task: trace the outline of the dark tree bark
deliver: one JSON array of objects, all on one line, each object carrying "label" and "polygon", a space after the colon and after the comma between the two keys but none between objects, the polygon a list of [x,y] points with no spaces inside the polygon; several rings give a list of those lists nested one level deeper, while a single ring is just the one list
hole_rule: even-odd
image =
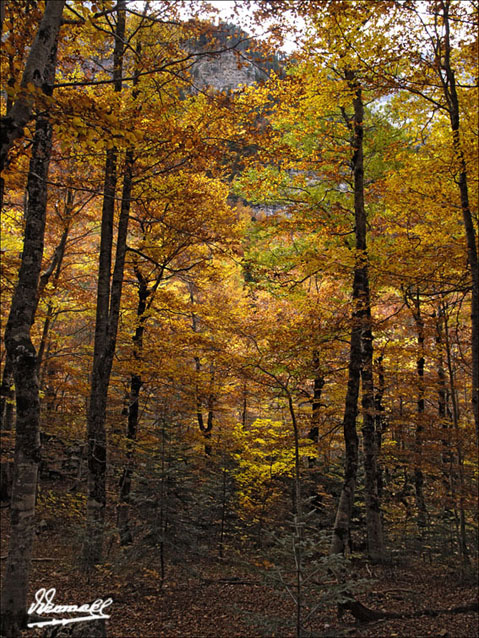
[{"label": "dark tree bark", "polygon": [[2,382],[0,388],[0,430],[7,431],[11,431],[13,424],[13,418],[14,414],[13,407],[14,396],[13,385],[13,365],[11,360],[7,353],[2,374]]},{"label": "dark tree bark", "polygon": [[[348,369],[348,379],[343,422],[343,429],[346,451],[344,480],[334,524],[331,553],[344,553],[349,534],[350,522],[353,507],[358,465],[358,449],[359,443],[356,426],[361,367],[361,324],[359,310],[354,310],[353,315],[350,343],[350,351]],[[353,298],[357,299],[358,291],[358,274],[356,269],[353,285]]]},{"label": "dark tree bark", "polygon": [[373,344],[367,247],[367,224],[364,197],[364,158],[363,154],[364,120],[364,111],[361,88],[353,73],[349,72],[345,75],[349,84],[355,91],[353,103],[354,112],[353,119],[353,143],[354,153],[353,157],[356,248],[359,254],[360,263],[357,267],[359,274],[359,291],[358,300],[361,316],[361,371],[363,426],[362,428],[364,456],[366,517],[368,544],[368,554],[372,560],[383,560],[384,551],[380,505],[377,489],[377,444],[375,430],[375,411],[373,373]]},{"label": "dark tree bark", "polygon": [[[65,0],[58,0],[54,2],[48,2],[37,34],[28,57],[21,84],[22,90],[14,103],[7,96],[7,114],[0,119],[0,173],[5,168],[8,153],[15,140],[23,136],[24,128],[31,118],[34,105],[33,96],[28,94],[26,86],[30,83],[50,93],[48,74],[48,65],[56,48]],[[13,389],[13,366],[7,355],[2,376],[2,382],[0,390],[0,429],[8,431],[12,429],[14,413],[13,408],[14,393]],[[0,208],[3,208],[3,200],[5,184],[4,179],[0,175]],[[11,75],[8,81],[9,86],[14,86],[15,78]],[[2,1],[1,5],[2,27],[5,7]],[[10,63],[14,59],[10,55]]]},{"label": "dark tree bark", "polygon": [[444,311],[440,303],[436,316],[436,334],[435,338],[436,346],[438,394],[438,414],[443,432],[442,445],[442,459],[443,483],[445,491],[444,512],[446,519],[450,517],[452,506],[452,502],[454,497],[452,465],[454,461],[450,438],[451,420],[448,415],[448,392],[447,388],[443,349],[444,345]]},{"label": "dark tree bark", "polygon": [[440,76],[448,107],[453,143],[457,164],[457,172],[455,180],[459,190],[463,220],[466,236],[468,261],[472,282],[471,317],[472,339],[472,406],[476,432],[476,442],[479,442],[479,267],[477,237],[469,201],[468,184],[468,173],[461,142],[460,129],[460,113],[455,74],[451,61],[450,20],[449,12],[450,0],[440,0],[445,33],[444,42],[444,54],[440,60],[440,66],[443,72]]},{"label": "dark tree bark", "polygon": [[368,545],[368,554],[372,561],[381,561],[384,557],[384,547],[380,503],[378,488],[378,466],[377,462],[378,450],[376,430],[374,385],[373,380],[373,351],[370,308],[366,312],[368,327],[363,333],[363,355],[361,375],[362,385],[362,399],[363,425],[362,429],[364,454],[365,484],[366,518]]},{"label": "dark tree bark", "polygon": [[376,359],[376,368],[378,380],[375,391],[375,421],[376,443],[378,453],[377,472],[377,488],[378,498],[381,499],[383,487],[383,475],[379,457],[382,443],[382,438],[387,426],[387,421],[383,404],[383,400],[385,389],[385,374],[382,354]]},{"label": "dark tree bark", "polygon": [[[114,201],[109,200],[106,213],[106,240],[103,246],[104,252],[102,261],[102,247],[101,252],[99,273],[97,320],[98,331],[95,335],[95,343],[90,400],[88,415],[88,480],[89,490],[87,504],[87,532],[84,547],[84,559],[89,566],[102,561],[104,522],[104,512],[106,504],[106,431],[105,427],[107,399],[111,372],[115,350],[122,292],[127,233],[131,200],[132,172],[131,158],[127,158],[123,187],[122,203],[118,227],[115,263],[110,289],[109,272],[111,260],[113,221],[113,211]],[[108,256],[106,246],[109,246],[110,254]],[[100,281],[103,289],[100,296]]]},{"label": "dark tree bark", "polygon": [[36,36],[29,53],[22,79],[20,93],[9,111],[1,118],[0,135],[0,172],[4,169],[6,164],[8,153],[15,140],[23,136],[25,126],[31,119],[35,102],[33,94],[28,88],[29,84],[48,92],[50,84],[49,79],[49,66],[53,53],[56,49],[63,11],[66,0],[50,0],[47,4]]},{"label": "dark tree bark", "polygon": [[[124,191],[118,227],[116,252],[113,276],[111,274],[115,201],[117,181],[117,149],[107,150],[101,230],[97,293],[97,303],[94,346],[90,396],[87,419],[88,451],[88,487],[86,533],[83,549],[84,562],[90,566],[102,561],[106,493],[106,475],[107,453],[105,422],[109,382],[115,349],[121,297],[131,194],[131,165],[127,162],[124,180]],[[122,66],[125,30],[125,0],[119,0],[117,7],[117,22],[115,35],[114,64],[113,78],[115,90],[119,92],[122,86]]]},{"label": "dark tree bark", "polygon": [[415,430],[414,453],[415,457],[414,466],[415,493],[417,513],[417,524],[421,535],[427,523],[427,512],[424,494],[424,477],[422,469],[422,443],[424,426],[423,425],[425,408],[424,387],[424,369],[425,365],[424,346],[425,337],[424,330],[424,322],[421,311],[420,296],[419,290],[412,291],[410,290],[406,293],[405,300],[411,310],[415,322],[419,352],[419,355],[416,362],[416,367],[418,380],[417,409],[417,422]]},{"label": "dark tree bark", "polygon": [[[26,604],[34,529],[35,503],[40,452],[39,422],[40,416],[40,404],[37,368],[37,355],[31,339],[31,327],[34,321],[43,253],[47,199],[47,180],[52,144],[52,130],[48,115],[44,113],[37,116],[36,127],[27,183],[28,203],[25,213],[25,235],[18,281],[14,294],[5,333],[5,343],[8,357],[12,364],[16,390],[16,434],[14,472],[11,505],[11,532],[7,562],[5,569],[1,607],[2,617],[0,634],[9,638],[18,636],[27,619]],[[48,57],[43,75],[44,89],[47,94],[52,94],[56,62],[56,38],[48,48]]]},{"label": "dark tree bark", "polygon": [[[348,379],[343,422],[343,429],[346,455],[345,462],[344,480],[337,509],[333,530],[331,553],[344,553],[349,535],[351,514],[353,507],[357,476],[359,443],[356,426],[361,369],[361,346],[363,310],[360,303],[364,274],[362,265],[362,255],[358,253],[355,266],[352,292],[354,308],[352,315],[352,321],[348,370]],[[364,249],[358,245],[358,239],[356,235],[356,247],[358,251]]]},{"label": "dark tree bark", "polygon": [[310,431],[309,438],[318,442],[318,437],[319,433],[318,431],[320,411],[321,409],[321,398],[322,392],[325,382],[324,376],[321,373],[321,368],[319,354],[316,350],[313,354],[313,368],[314,372],[313,391],[312,410],[311,429],[316,428],[316,433]]},{"label": "dark tree bark", "polygon": [[214,411],[216,400],[214,391],[215,377],[215,367],[214,363],[210,363],[210,385],[207,400],[207,424],[203,433],[205,438],[205,455],[210,456],[213,451],[210,443],[214,419]]},{"label": "dark tree bark", "polygon": [[116,183],[116,152],[112,149],[107,152],[101,232],[95,332],[93,361],[90,396],[87,419],[88,455],[88,488],[86,537],[83,549],[85,562],[90,565],[100,562],[102,557],[104,514],[106,503],[106,436],[105,427],[107,395],[109,382],[107,359],[108,317],[110,296],[110,281],[111,255],[113,240],[113,220]]},{"label": "dark tree bark", "polygon": [[[200,430],[205,440],[204,449],[206,456],[211,456],[212,452],[212,448],[210,442],[214,419],[214,408],[215,398],[211,388],[206,400],[207,415],[206,426],[204,422],[202,401],[198,391],[196,399],[197,407],[197,419]],[[210,370],[210,385],[213,386],[214,380],[214,367],[211,363]],[[201,372],[201,366],[199,357],[195,357],[195,364],[197,373]]]},{"label": "dark tree bark", "polygon": [[[325,379],[321,373],[320,361],[318,351],[313,351],[313,370],[314,374],[313,387],[312,410],[311,417],[311,426],[308,434],[308,438],[317,445],[319,441],[319,422],[321,405],[321,397],[323,388],[325,383]],[[316,457],[308,457],[308,464],[310,468],[314,467],[316,461]]]},{"label": "dark tree bark", "polygon": [[[460,418],[459,407],[455,382],[455,372],[453,362],[446,309],[444,308],[443,312],[444,320],[444,334],[451,400],[457,462],[457,471],[459,482],[459,526],[458,541],[463,565],[470,565],[469,552],[467,542],[465,515],[465,507],[464,496],[465,492],[463,447],[459,425]],[[451,477],[453,482],[455,477]]]},{"label": "dark tree bark", "polygon": [[351,144],[353,149],[352,164],[354,183],[354,199],[356,254],[353,285],[353,309],[348,376],[348,381],[343,426],[346,450],[345,476],[333,530],[331,553],[344,552],[349,531],[350,521],[353,506],[358,462],[358,440],[356,426],[360,380],[363,386],[362,406],[363,410],[363,429],[364,459],[366,479],[366,506],[369,556],[375,560],[381,560],[384,552],[379,501],[377,492],[376,467],[377,452],[374,422],[374,395],[372,365],[373,355],[367,247],[367,231],[364,192],[363,126],[364,112],[361,86],[352,70],[346,70],[345,78],[354,94],[353,101],[353,115],[352,120],[344,113],[347,124],[352,134]]},{"label": "dark tree bark", "polygon": [[1,2],[0,5],[0,37],[3,33],[3,25],[5,14],[5,6],[4,2]]},{"label": "dark tree bark", "polygon": [[[205,443],[204,448],[206,457],[212,455],[212,448],[210,442],[214,419],[214,412],[215,398],[213,389],[214,387],[214,364],[210,363],[210,389],[206,398],[207,420],[205,425],[203,414],[203,400],[199,389],[199,385],[197,380],[195,391],[195,396],[197,420],[199,428],[204,437]],[[192,311],[192,326],[193,332],[198,332],[199,330],[196,314]],[[201,372],[201,364],[199,356],[194,357],[197,379]],[[190,282],[190,298],[192,305],[194,302],[194,287],[192,282]]]},{"label": "dark tree bark", "polygon": [[[129,512],[133,465],[133,444],[137,437],[139,410],[139,400],[142,383],[141,374],[133,373],[130,380],[130,389],[128,401],[127,446],[127,461],[120,482],[120,494],[117,512],[120,541],[123,546],[133,541],[129,525]],[[143,344],[144,324],[144,316],[147,306],[147,300],[150,292],[145,278],[137,266],[135,270],[139,284],[137,314],[138,322],[133,339],[135,360],[140,361]]]},{"label": "dark tree bark", "polygon": [[293,502],[294,510],[294,528],[293,551],[296,568],[295,589],[295,612],[296,635],[298,638],[302,637],[303,583],[303,574],[304,566],[303,561],[304,523],[301,484],[301,474],[300,451],[299,443],[300,439],[300,433],[293,402],[291,394],[287,391],[289,411],[293,428],[295,457],[294,486],[294,498]]}]

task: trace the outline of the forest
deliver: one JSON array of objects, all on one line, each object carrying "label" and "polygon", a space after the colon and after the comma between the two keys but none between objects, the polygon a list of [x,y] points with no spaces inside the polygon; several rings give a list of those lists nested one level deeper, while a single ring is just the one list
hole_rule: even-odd
[{"label": "forest", "polygon": [[195,0],[2,0],[0,71],[1,337],[0,422],[1,638],[202,638],[473,637],[477,631],[479,380],[478,47],[478,0],[240,0],[224,3]]}]

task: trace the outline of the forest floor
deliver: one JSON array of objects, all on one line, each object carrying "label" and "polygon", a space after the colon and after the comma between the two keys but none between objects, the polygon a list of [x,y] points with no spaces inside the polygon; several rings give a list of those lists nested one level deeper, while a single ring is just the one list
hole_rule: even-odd
[{"label": "forest floor", "polygon": [[[30,601],[39,588],[56,588],[55,603],[60,604],[80,604],[100,598],[113,598],[113,604],[105,611],[112,616],[107,622],[108,638],[253,638],[263,636],[294,637],[294,604],[279,592],[265,586],[259,574],[247,573],[237,560],[205,560],[189,563],[182,561],[167,565],[163,585],[159,573],[160,567],[154,550],[137,560],[121,560],[114,544],[110,549],[105,565],[88,573],[77,566],[79,547],[73,533],[66,533],[67,526],[56,526],[39,531],[35,544]],[[459,572],[418,560],[409,559],[400,566],[371,566],[360,560],[353,566],[357,576],[371,578],[371,586],[357,598],[371,609],[408,614],[422,610],[451,609],[477,600],[477,585],[461,579]],[[478,635],[478,613],[461,613],[382,620],[374,623],[358,624],[348,612],[338,619],[336,605],[320,609],[310,628],[312,636],[333,638],[345,636],[363,638],[419,638],[424,637],[473,638]],[[2,568],[7,550],[8,530],[8,509],[2,509]],[[22,636],[36,638],[46,636],[45,630],[26,630]],[[274,618],[277,622],[276,629],[271,629]]]}]

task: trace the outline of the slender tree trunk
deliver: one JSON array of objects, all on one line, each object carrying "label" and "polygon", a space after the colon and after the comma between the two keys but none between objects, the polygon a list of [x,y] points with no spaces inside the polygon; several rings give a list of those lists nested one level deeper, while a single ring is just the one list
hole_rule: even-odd
[{"label": "slender tree trunk", "polygon": [[[107,316],[104,334],[100,333],[98,341],[95,333],[95,347],[88,420],[88,430],[89,452],[88,460],[89,476],[89,494],[87,502],[87,532],[84,548],[84,557],[87,564],[92,565],[102,560],[102,555],[104,524],[104,511],[106,503],[106,431],[105,426],[108,389],[115,350],[120,309],[126,247],[126,241],[131,199],[131,173],[132,167],[127,158],[123,187],[122,203],[118,227],[115,263],[109,297],[101,300],[110,307],[104,310]],[[112,235],[109,233],[109,245],[112,250]],[[105,285],[110,285],[105,281]]]},{"label": "slender tree trunk", "polygon": [[132,374],[130,382],[130,387],[128,417],[127,442],[127,457],[126,464],[120,482],[120,489],[119,502],[117,510],[117,518],[121,545],[126,545],[132,542],[133,538],[131,532],[129,524],[129,519],[130,499],[133,469],[133,444],[137,436],[139,405],[139,396],[142,383],[141,377],[136,374]]},{"label": "slender tree trunk", "polygon": [[438,414],[443,432],[442,447],[442,469],[444,477],[443,481],[445,492],[444,512],[445,516],[449,518],[451,507],[452,496],[451,487],[451,465],[453,461],[451,449],[449,432],[450,428],[450,420],[447,415],[447,398],[446,373],[444,368],[443,345],[443,310],[440,306],[436,318],[436,333],[437,369],[438,391]]},{"label": "slender tree trunk", "polygon": [[441,0],[442,14],[445,32],[444,45],[444,55],[441,61],[441,66],[446,76],[446,82],[441,73],[441,78],[445,95],[447,101],[454,149],[457,163],[457,172],[455,180],[459,189],[463,221],[466,235],[468,262],[472,280],[471,318],[472,340],[472,406],[476,432],[476,443],[479,443],[479,267],[477,237],[469,201],[467,167],[462,148],[460,132],[460,112],[456,84],[455,73],[451,63],[450,21],[449,12],[450,0]]},{"label": "slender tree trunk", "polygon": [[363,134],[364,112],[361,87],[352,70],[346,70],[345,77],[354,93],[353,104],[354,111],[352,121],[345,115],[346,121],[352,133],[355,225],[356,249],[356,260],[353,285],[353,310],[347,392],[343,425],[346,449],[345,477],[334,525],[331,553],[343,553],[349,532],[350,520],[353,506],[358,462],[358,440],[356,426],[360,378],[363,384],[363,436],[366,483],[366,505],[368,540],[368,552],[373,560],[380,560],[384,553],[380,509],[377,491],[377,451],[374,424],[374,393],[372,371],[373,346],[372,341],[367,248],[367,237],[366,214],[364,200],[364,177]]},{"label": "slender tree trunk", "polygon": [[[137,437],[139,414],[139,400],[141,388],[143,383],[139,372],[135,372],[131,375],[127,411],[127,454],[126,465],[120,481],[119,503],[117,509],[117,521],[120,537],[120,544],[125,545],[133,541],[129,523],[130,499],[134,459],[134,443]],[[135,360],[140,361],[142,352],[145,315],[148,296],[154,292],[161,281],[163,269],[153,289],[149,292],[147,280],[143,276],[138,266],[134,266],[139,285],[137,313],[138,322],[133,339],[133,352]],[[133,148],[129,148],[126,154],[125,163],[125,171],[118,238],[126,250],[126,238],[131,201],[132,179],[132,173],[134,162]],[[113,278],[112,306],[116,304],[119,312],[121,297],[121,284],[123,280],[123,271],[125,255],[125,251],[119,261],[118,259]],[[141,52],[141,44],[137,43],[136,52],[139,59]],[[115,315],[114,327],[115,335],[119,315]],[[136,71],[133,87],[137,86],[138,76]],[[132,98],[137,99],[138,91],[134,89]]]},{"label": "slender tree trunk", "polygon": [[215,367],[213,361],[210,365],[210,384],[208,396],[207,401],[207,424],[206,428],[204,432],[205,440],[205,455],[209,456],[213,453],[212,447],[210,442],[212,433],[214,418],[215,394],[214,395],[215,372]]},{"label": "slender tree trunk", "polygon": [[[204,448],[206,456],[211,456],[212,452],[212,448],[210,442],[214,419],[214,407],[215,401],[214,390],[214,364],[210,363],[210,387],[206,401],[207,413],[207,421],[205,426],[203,414],[203,401],[199,389],[198,379],[201,372],[201,364],[199,356],[194,356],[197,379],[195,393],[196,409],[198,425],[200,430],[203,435],[205,441]],[[192,328],[193,332],[199,332],[198,321],[195,313],[192,311]],[[193,282],[190,282],[189,290],[191,303],[194,304],[194,287]]]},{"label": "slender tree trunk", "polygon": [[[366,498],[366,519],[368,543],[368,554],[372,561],[381,561],[384,557],[384,549],[380,503],[378,491],[378,470],[377,461],[378,453],[377,438],[375,428],[375,403],[373,379],[373,350],[371,329],[366,329],[363,333],[363,363],[361,373],[362,386],[363,438]],[[370,327],[371,320],[370,311],[366,315]]]},{"label": "slender tree trunk", "polygon": [[299,448],[299,444],[300,434],[293,402],[291,395],[288,392],[288,406],[292,422],[294,439],[295,466],[294,483],[295,505],[295,512],[300,521],[303,515],[302,508],[301,483],[301,470]]},{"label": "slender tree trunk", "polygon": [[220,532],[219,543],[219,558],[222,559],[224,558],[224,542],[226,521],[227,505],[227,472],[224,466],[225,462],[225,458],[223,457],[222,477],[221,510]]},{"label": "slender tree trunk", "polygon": [[161,471],[160,492],[159,496],[160,502],[160,518],[159,522],[160,550],[160,586],[162,587],[166,576],[165,563],[165,540],[167,525],[167,519],[165,509],[167,498],[167,493],[168,487],[167,483],[166,450],[166,423],[164,418],[162,418],[161,439]]},{"label": "slender tree trunk", "polygon": [[[129,513],[131,486],[133,469],[133,459],[134,451],[133,444],[137,437],[139,410],[139,398],[143,380],[138,372],[131,375],[128,408],[127,447],[127,462],[120,483],[120,492],[119,503],[117,513],[121,545],[129,544],[133,541],[129,525]],[[137,267],[136,273],[139,284],[137,313],[138,323],[133,337],[134,347],[134,359],[140,361],[142,352],[144,328],[144,315],[146,308],[146,304],[149,293],[146,279]]]},{"label": "slender tree trunk", "polygon": [[[37,116],[36,127],[27,183],[28,203],[25,213],[25,235],[18,281],[14,294],[5,333],[7,355],[12,363],[16,390],[16,434],[14,472],[11,505],[11,532],[7,562],[5,568],[1,606],[1,621],[0,634],[9,638],[18,636],[27,619],[26,605],[34,530],[35,504],[40,453],[39,421],[40,417],[40,404],[37,368],[37,355],[31,339],[31,327],[34,321],[43,252],[47,201],[47,180],[52,144],[52,129],[47,113]],[[52,94],[56,63],[56,37],[49,47],[44,79],[47,93]]]},{"label": "slender tree trunk", "polygon": [[424,321],[421,313],[420,298],[419,290],[407,292],[406,301],[408,304],[408,299],[413,303],[410,306],[415,322],[419,354],[416,364],[418,383],[417,410],[417,422],[415,431],[414,452],[415,457],[414,466],[415,492],[417,515],[417,523],[421,537],[426,526],[427,522],[427,512],[424,495],[424,477],[422,469],[422,444],[424,425],[425,399],[424,396],[424,370],[425,366],[424,345],[425,338],[424,331]]},{"label": "slender tree trunk", "polygon": [[[359,444],[356,426],[361,369],[361,355],[362,315],[363,311],[360,304],[363,274],[361,266],[362,257],[358,252],[354,271],[353,288],[353,306],[348,373],[348,379],[343,422],[343,429],[346,455],[345,462],[344,481],[340,496],[334,523],[331,547],[331,553],[344,553],[350,529],[350,521],[353,507],[357,476],[358,462],[358,450]],[[356,233],[356,247],[358,251],[364,248],[358,246],[358,237]],[[355,212],[357,217],[356,194],[355,190]],[[359,150],[359,149],[355,149],[355,156]]]},{"label": "slender tree trunk", "polygon": [[[358,465],[358,448],[359,444],[356,426],[361,366],[361,335],[362,329],[357,309],[353,314],[350,344],[350,352],[348,368],[348,379],[343,422],[343,428],[346,454],[343,486],[341,492],[334,523],[331,549],[331,553],[344,553],[349,535],[351,514],[353,507]],[[353,292],[353,299],[356,298],[357,288],[357,270],[354,275]]]},{"label": "slender tree trunk", "polygon": [[314,373],[313,388],[312,414],[311,421],[311,430],[309,436],[313,441],[318,442],[319,430],[319,421],[321,406],[321,398],[322,392],[325,382],[324,376],[321,373],[321,369],[319,355],[316,350],[313,354],[313,369]]},{"label": "slender tree trunk", "polygon": [[356,241],[356,249],[361,252],[360,285],[359,302],[361,306],[362,331],[361,336],[361,369],[363,425],[362,430],[363,438],[365,481],[366,519],[369,557],[378,562],[384,558],[384,550],[380,504],[377,487],[377,443],[375,429],[375,407],[373,373],[373,342],[368,269],[366,213],[364,199],[364,185],[363,130],[364,114],[361,89],[352,76],[348,79],[356,90],[354,101],[354,145],[355,153],[353,159],[355,201]]},{"label": "slender tree trunk", "polygon": [[105,426],[108,385],[106,356],[108,332],[108,316],[110,296],[110,283],[111,255],[113,240],[113,224],[116,183],[116,152],[113,148],[107,152],[101,232],[95,332],[94,349],[90,396],[87,419],[88,455],[88,479],[87,524],[83,553],[85,562],[90,565],[100,562],[102,557],[104,514],[106,503],[106,437]]},{"label": "slender tree trunk", "polygon": [[[311,426],[308,434],[308,438],[317,445],[319,442],[319,423],[321,404],[321,396],[325,381],[321,373],[319,354],[316,350],[313,353],[313,369],[314,373],[313,388],[313,394],[311,420]],[[316,464],[316,457],[308,457],[308,466],[311,468]]]},{"label": "slender tree trunk", "polygon": [[464,475],[464,464],[462,444],[459,422],[460,418],[459,409],[455,384],[455,377],[449,335],[447,315],[444,308],[444,332],[447,361],[451,398],[456,449],[457,461],[457,470],[459,478],[459,544],[462,561],[464,565],[469,565],[470,561],[469,556],[465,523],[465,511],[464,496],[465,492]]},{"label": "slender tree trunk", "polygon": [[[121,211],[118,227],[116,255],[113,276],[111,276],[114,216],[117,176],[117,149],[107,150],[101,230],[94,349],[89,407],[87,418],[88,450],[88,486],[86,532],[83,550],[84,563],[91,566],[102,561],[103,550],[104,520],[106,503],[106,475],[107,453],[105,425],[108,389],[115,348],[121,296],[131,193],[131,164],[127,161],[124,181]],[[115,37],[113,80],[116,92],[120,92],[122,85],[122,66],[125,30],[125,0],[119,0],[117,7],[117,21]]]},{"label": "slender tree trunk", "polygon": [[302,629],[302,613],[303,559],[304,525],[301,486],[301,472],[299,448],[299,441],[300,435],[292,398],[288,391],[288,405],[293,428],[295,460],[294,487],[294,530],[294,555],[296,570],[296,594],[295,598],[296,612],[296,638],[300,638],[303,634]]},{"label": "slender tree trunk", "polygon": [[377,374],[378,380],[375,393],[375,421],[376,443],[378,453],[377,474],[377,489],[378,497],[381,501],[383,486],[383,474],[379,457],[382,444],[382,438],[387,426],[387,422],[385,414],[385,410],[383,404],[383,400],[385,389],[385,377],[383,361],[383,357],[382,355],[377,358],[376,363]]}]

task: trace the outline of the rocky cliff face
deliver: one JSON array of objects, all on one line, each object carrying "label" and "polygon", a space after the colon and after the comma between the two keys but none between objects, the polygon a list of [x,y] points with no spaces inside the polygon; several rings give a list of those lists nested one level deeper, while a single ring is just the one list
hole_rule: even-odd
[{"label": "rocky cliff face", "polygon": [[[208,55],[200,43],[194,43],[193,51],[206,54],[199,57],[192,67],[191,72],[194,90],[232,91],[240,85],[251,85],[262,80],[266,80],[273,69],[279,73],[281,66],[281,58],[274,55],[274,59],[267,59],[257,50],[249,50],[247,45],[242,42],[251,42],[247,34],[239,30],[233,25],[223,25],[218,32],[218,39],[215,48],[219,49],[231,47],[238,44],[237,50],[229,50],[222,53]],[[251,209],[253,219],[259,219],[263,217],[272,215],[282,208],[281,205],[271,204],[267,206],[263,204],[255,205],[243,199],[243,203]]]},{"label": "rocky cliff face", "polygon": [[226,51],[226,52],[214,55],[201,57],[193,66],[191,71],[195,87],[199,89],[203,89],[210,87],[216,90],[227,91],[234,90],[239,84],[250,85],[259,80],[267,78],[267,72],[261,69],[261,67],[249,60],[246,55],[232,51]]},{"label": "rocky cliff face", "polygon": [[[281,65],[281,59],[277,56],[267,56],[262,52],[260,43],[253,40],[250,35],[234,24],[222,23],[207,35],[206,33],[195,42],[190,42],[191,50],[206,55],[199,56],[191,70],[192,78],[197,89],[204,89],[210,87],[215,90],[232,91],[240,84],[250,85],[258,81],[267,79],[272,69],[278,71]],[[224,50],[224,53],[208,54],[208,50]]]}]

